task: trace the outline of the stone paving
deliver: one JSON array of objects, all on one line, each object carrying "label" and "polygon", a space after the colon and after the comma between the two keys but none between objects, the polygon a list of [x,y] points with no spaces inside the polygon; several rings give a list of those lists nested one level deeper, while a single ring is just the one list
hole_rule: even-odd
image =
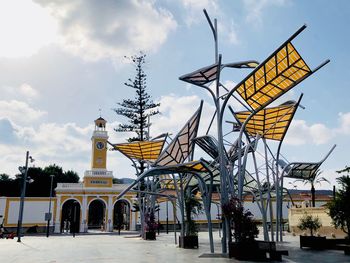
[{"label": "stone paving", "polygon": [[[199,236],[200,248],[192,250],[179,248],[174,243],[174,233],[162,233],[158,236],[156,241],[145,241],[140,239],[136,233],[129,232],[122,235],[112,234],[92,234],[78,235],[74,238],[70,235],[53,235],[48,238],[45,236],[24,236],[21,243],[16,242],[16,239],[12,240],[0,239],[0,263],[53,263],[88,262],[86,263],[117,262],[150,263],[157,262],[165,263],[186,262],[200,262],[204,263],[211,262],[239,262],[232,259],[217,257],[213,258],[198,257],[209,252],[209,247],[208,236],[206,232],[201,232]],[[350,256],[346,256],[342,251],[313,251],[299,248],[299,238],[287,235],[281,247],[289,250],[289,256],[284,258],[284,262],[312,262],[316,263],[325,262],[350,262]],[[220,253],[219,233],[215,231],[214,235],[215,241],[215,252]]]}]

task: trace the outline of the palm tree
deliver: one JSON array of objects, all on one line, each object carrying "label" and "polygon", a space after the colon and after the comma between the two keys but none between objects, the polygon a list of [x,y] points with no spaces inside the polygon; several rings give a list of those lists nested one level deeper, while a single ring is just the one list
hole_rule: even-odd
[{"label": "palm tree", "polygon": [[321,175],[323,171],[320,171],[319,169],[315,172],[315,176],[311,178],[305,179],[299,179],[294,181],[300,181],[304,182],[305,185],[310,183],[311,187],[312,203],[312,207],[315,207],[315,185],[318,184],[319,184],[320,186],[321,182],[325,182],[330,183],[326,178],[319,176]]},{"label": "palm tree", "polygon": [[346,167],[346,169],[339,171],[337,171],[338,173],[347,172],[347,175],[344,175],[336,179],[340,186],[340,188],[337,192],[335,197],[328,205],[329,213],[336,228],[340,228],[346,233],[348,238],[350,238],[350,208],[349,204],[350,198],[350,182],[349,167]]}]

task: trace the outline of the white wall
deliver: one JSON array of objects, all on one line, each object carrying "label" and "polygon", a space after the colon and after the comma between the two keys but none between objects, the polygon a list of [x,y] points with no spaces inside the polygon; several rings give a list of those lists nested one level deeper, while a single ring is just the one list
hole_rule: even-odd
[{"label": "white wall", "polygon": [[[253,215],[255,220],[262,220],[261,212],[260,211],[258,206],[256,202],[252,203],[253,202],[244,202],[244,205],[245,209],[249,209],[249,210]],[[218,216],[221,216],[221,208],[220,204],[218,205],[217,205],[213,203],[211,205],[211,219],[214,220],[218,219]],[[160,209],[159,213],[160,221],[166,221],[166,202],[162,202],[161,204],[160,202]],[[292,205],[291,204],[290,202],[283,202],[282,211],[283,217],[284,219],[288,219],[288,207]],[[173,210],[172,203],[168,201],[168,220],[171,221],[173,220]],[[204,212],[199,215],[194,217],[194,220],[206,220],[206,216]],[[276,206],[275,202],[272,202],[273,212],[273,216],[275,219],[276,215]],[[177,217],[180,222],[181,220],[181,215],[180,210],[177,206]],[[269,210],[267,214],[268,221],[270,217]],[[157,213],[156,216],[158,216]]]},{"label": "white wall", "polygon": [[[0,197],[0,215],[4,217],[5,215],[6,201],[6,197]],[[3,218],[1,218],[0,221],[1,224],[3,219]]]},{"label": "white wall", "polygon": [[172,203],[168,201],[169,202],[161,202],[159,205],[160,210],[159,212],[159,216],[161,221],[166,221],[167,214],[166,211],[166,203],[168,203],[168,220],[171,221],[173,220],[173,207]]},{"label": "white wall", "polygon": [[[45,213],[48,213],[49,201],[41,201],[37,200],[39,201],[24,201],[23,219],[22,223],[25,224],[46,224],[45,217]],[[7,224],[17,224],[18,220],[19,212],[20,200],[16,201],[10,199],[9,206],[7,217]],[[51,213],[53,213],[55,200],[52,200],[51,205]],[[53,220],[50,221],[51,225],[53,225]]]}]

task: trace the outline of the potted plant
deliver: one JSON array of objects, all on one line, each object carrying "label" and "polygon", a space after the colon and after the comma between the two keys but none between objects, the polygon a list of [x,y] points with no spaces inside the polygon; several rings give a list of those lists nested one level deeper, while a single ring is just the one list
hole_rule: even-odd
[{"label": "potted plant", "polygon": [[231,231],[231,235],[234,239],[229,242],[229,257],[234,257],[239,260],[262,260],[266,259],[266,253],[259,250],[258,244],[255,240],[259,232],[257,227],[257,223],[253,219],[253,214],[249,210],[245,210],[241,201],[237,198],[232,197],[228,203],[228,204],[222,206],[222,210],[226,217],[230,220],[233,233]]},{"label": "potted plant", "polygon": [[150,212],[145,214],[145,239],[148,240],[156,240],[156,236],[157,224],[155,221],[155,217],[153,212]]},{"label": "potted plant", "polygon": [[305,230],[310,232],[310,236],[305,236],[301,235],[300,238],[300,248],[307,247],[309,247],[315,249],[322,249],[325,247],[326,237],[324,237],[314,236],[314,234],[322,225],[320,220],[318,217],[314,217],[305,213],[303,217],[300,218],[299,223],[297,227],[301,230],[305,231]]},{"label": "potted plant", "polygon": [[186,217],[185,226],[185,236],[180,236],[179,239],[179,246],[182,248],[198,248],[198,228],[195,222],[192,217],[193,215],[197,215],[203,212],[203,207],[200,201],[196,199],[194,195],[192,194],[190,195],[185,197],[185,213]]}]

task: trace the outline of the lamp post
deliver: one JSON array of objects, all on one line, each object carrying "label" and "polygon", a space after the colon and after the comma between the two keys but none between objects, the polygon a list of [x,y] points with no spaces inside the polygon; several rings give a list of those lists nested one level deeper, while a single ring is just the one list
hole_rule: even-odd
[{"label": "lamp post", "polygon": [[21,173],[23,182],[22,181],[22,186],[20,202],[19,214],[18,218],[17,231],[17,238],[18,236],[17,242],[21,242],[22,226],[23,216],[24,200],[26,188],[27,179],[28,165],[28,159],[30,159],[30,162],[34,162],[34,159],[30,156],[29,155],[29,150],[28,152],[27,150],[26,155],[25,167],[21,167],[21,166],[18,168]]},{"label": "lamp post", "polygon": [[51,212],[51,205],[52,197],[53,183],[53,179],[54,175],[51,174],[50,177],[51,177],[50,190],[49,207],[47,218],[47,223],[46,236],[49,237],[49,235],[50,221],[52,217]]}]

